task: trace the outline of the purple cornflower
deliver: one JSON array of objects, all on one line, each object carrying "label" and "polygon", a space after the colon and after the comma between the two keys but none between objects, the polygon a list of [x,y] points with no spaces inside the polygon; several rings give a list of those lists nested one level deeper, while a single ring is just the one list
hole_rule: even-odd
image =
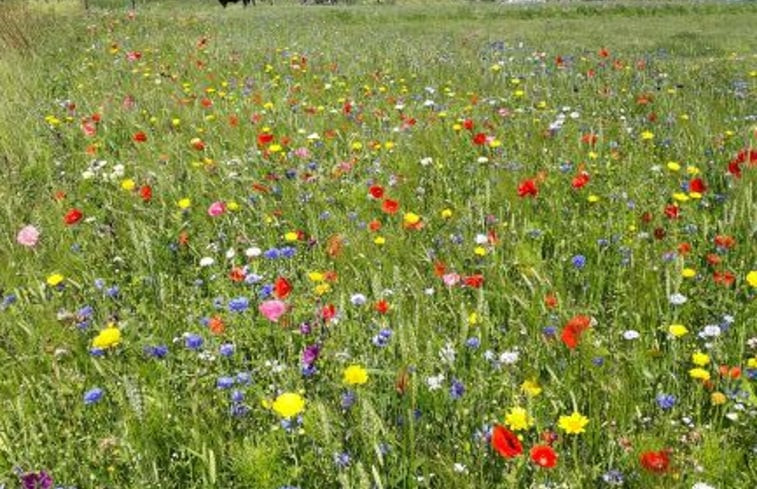
[{"label": "purple cornflower", "polygon": [[301,358],[303,365],[312,365],[318,359],[320,352],[320,346],[317,344],[313,344],[308,346],[303,350]]},{"label": "purple cornflower", "polygon": [[450,393],[451,397],[455,400],[461,399],[465,392],[465,387],[463,383],[457,379],[453,379],[451,383],[450,389]]},{"label": "purple cornflower", "polygon": [[186,335],[185,341],[185,345],[188,349],[195,350],[199,350],[203,345],[204,341],[202,337],[196,334],[191,333]]},{"label": "purple cornflower", "polygon": [[96,403],[100,401],[104,393],[104,391],[100,388],[93,388],[85,393],[83,397],[84,403],[86,405],[91,405]]},{"label": "purple cornflower", "polygon": [[673,408],[676,402],[676,397],[670,394],[661,393],[656,396],[656,402],[660,408],[664,410],[668,410]]},{"label": "purple cornflower", "polygon": [[53,485],[53,479],[48,473],[44,471],[32,472],[24,474],[20,477],[22,485],[24,489],[50,489]]},{"label": "purple cornflower", "polygon": [[586,257],[583,255],[579,255],[572,256],[571,262],[574,268],[579,269],[579,270],[584,268],[586,264]]},{"label": "purple cornflower", "polygon": [[243,297],[239,297],[229,300],[228,307],[229,311],[241,313],[248,309],[249,305],[249,298],[241,296]]}]

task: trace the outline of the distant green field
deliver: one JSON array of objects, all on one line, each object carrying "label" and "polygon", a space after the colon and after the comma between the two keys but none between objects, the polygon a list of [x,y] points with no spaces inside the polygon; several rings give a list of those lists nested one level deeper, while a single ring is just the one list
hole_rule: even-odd
[{"label": "distant green field", "polygon": [[407,1],[304,6],[292,1],[223,8],[215,1],[136,1],[88,1],[0,1],[0,451],[0,488],[217,488],[288,489],[361,488],[613,488],[752,489],[757,486],[757,95],[757,2],[550,2],[512,6],[497,2]]}]

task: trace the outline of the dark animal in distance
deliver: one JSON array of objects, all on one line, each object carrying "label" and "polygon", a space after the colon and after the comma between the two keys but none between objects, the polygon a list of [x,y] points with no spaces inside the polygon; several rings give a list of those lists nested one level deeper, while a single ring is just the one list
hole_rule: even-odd
[{"label": "dark animal in distance", "polygon": [[[232,3],[237,3],[241,0],[219,0],[219,1],[224,8],[226,8],[227,4]],[[251,3],[254,7],[256,4],[256,0],[242,0],[242,2],[245,7]],[[273,0],[270,0],[269,4],[273,5]]]}]

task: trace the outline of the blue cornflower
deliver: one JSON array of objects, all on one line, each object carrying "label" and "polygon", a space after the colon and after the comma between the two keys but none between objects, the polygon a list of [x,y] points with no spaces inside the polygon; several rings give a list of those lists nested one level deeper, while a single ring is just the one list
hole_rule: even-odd
[{"label": "blue cornflower", "polygon": [[111,298],[115,298],[114,299],[119,297],[120,291],[119,286],[118,288],[117,284],[106,289],[106,295]]},{"label": "blue cornflower", "polygon": [[382,329],[378,334],[373,337],[372,341],[375,346],[379,347],[383,347],[387,346],[392,335],[392,331],[388,329]]},{"label": "blue cornflower", "polygon": [[264,299],[269,297],[273,293],[274,287],[272,284],[266,284],[261,287],[261,288],[258,293],[259,298]]},{"label": "blue cornflower", "polygon": [[349,466],[351,462],[351,456],[346,452],[339,453],[335,453],[333,457],[335,465],[339,468],[343,469]]},{"label": "blue cornflower", "polygon": [[100,401],[104,393],[104,391],[100,388],[93,388],[85,393],[83,397],[84,403],[86,405],[91,405],[96,403]]},{"label": "blue cornflower", "polygon": [[238,383],[242,384],[243,385],[247,385],[251,384],[251,374],[248,372],[238,372],[236,378]]},{"label": "blue cornflower", "polygon": [[357,396],[355,392],[351,390],[347,390],[342,394],[341,399],[341,405],[342,409],[347,410],[351,408],[354,404],[357,398]]},{"label": "blue cornflower", "polygon": [[616,469],[611,469],[602,476],[602,480],[606,483],[610,485],[617,486],[623,485],[624,479],[622,472]]},{"label": "blue cornflower", "polygon": [[280,249],[281,255],[286,258],[291,258],[296,254],[296,250],[295,248],[290,246],[287,246]]},{"label": "blue cornflower", "polygon": [[272,248],[265,251],[264,250],[263,256],[264,258],[272,260],[280,258],[281,254],[279,250],[275,248]]},{"label": "blue cornflower", "polygon": [[230,395],[230,398],[232,402],[239,403],[243,401],[244,399],[244,394],[242,391],[238,390],[233,390]]},{"label": "blue cornflower", "polygon": [[237,312],[241,313],[248,309],[249,305],[249,298],[241,296],[230,300],[228,304],[229,311],[233,312]]},{"label": "blue cornflower", "polygon": [[222,389],[226,389],[230,388],[234,385],[235,381],[236,380],[232,377],[224,376],[217,378],[217,382],[216,384],[217,388]]},{"label": "blue cornflower", "polygon": [[664,410],[668,410],[673,408],[676,403],[676,397],[669,394],[661,393],[656,396],[656,401],[659,407]]},{"label": "blue cornflower", "polygon": [[185,346],[189,349],[194,350],[198,350],[203,346],[204,342],[203,338],[196,334],[191,333],[186,335],[185,340]]},{"label": "blue cornflower", "polygon": [[605,361],[603,357],[595,357],[592,359],[592,363],[596,366],[598,367],[603,366]]},{"label": "blue cornflower", "polygon": [[547,326],[543,328],[542,333],[547,337],[554,337],[556,334],[557,328],[554,326]]},{"label": "blue cornflower", "polygon": [[466,340],[466,347],[467,347],[471,349],[475,349],[479,348],[480,344],[480,339],[476,337],[471,337]]},{"label": "blue cornflower", "polygon": [[219,346],[219,354],[224,357],[229,357],[233,355],[235,351],[235,347],[233,344],[229,343],[225,343]]},{"label": "blue cornflower", "polygon": [[156,358],[163,358],[167,355],[168,351],[167,347],[163,345],[159,345],[155,346],[146,346],[143,351],[147,355]]},{"label": "blue cornflower", "polygon": [[585,267],[586,263],[586,257],[583,255],[578,255],[572,256],[571,262],[575,269],[582,269]]},{"label": "blue cornflower", "polygon": [[457,379],[453,379],[450,388],[450,394],[453,399],[456,400],[460,399],[464,394],[465,392],[465,387],[463,383]]}]

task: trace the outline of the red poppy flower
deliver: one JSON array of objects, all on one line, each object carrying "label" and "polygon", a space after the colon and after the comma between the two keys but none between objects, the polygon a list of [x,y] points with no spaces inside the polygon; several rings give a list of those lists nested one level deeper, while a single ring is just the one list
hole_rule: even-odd
[{"label": "red poppy flower", "polygon": [[491,438],[491,445],[500,455],[506,458],[513,458],[521,454],[523,450],[522,446],[516,435],[501,425],[498,424],[494,426]]},{"label": "red poppy flower", "polygon": [[437,277],[442,277],[446,272],[446,266],[443,262],[439,261],[436,261],[433,266],[434,268],[434,275]]},{"label": "red poppy flower", "polygon": [[552,309],[558,306],[558,301],[557,297],[551,294],[548,294],[544,299],[544,303],[547,308]]},{"label": "red poppy flower", "polygon": [[713,278],[714,282],[728,287],[732,285],[735,281],[735,276],[732,272],[728,271],[720,272],[716,270],[713,274]]},{"label": "red poppy flower", "polygon": [[321,310],[321,316],[324,321],[327,322],[334,318],[336,315],[336,309],[334,305],[332,304],[326,304]]},{"label": "red poppy flower", "polygon": [[142,185],[139,190],[140,196],[144,202],[149,202],[152,198],[152,188],[148,185]]},{"label": "red poppy flower", "polygon": [[352,104],[349,102],[345,102],[343,105],[343,114],[347,115],[351,113],[352,109]]},{"label": "red poppy flower", "polygon": [[66,225],[73,225],[79,222],[83,218],[83,213],[79,209],[73,208],[66,213],[64,217],[64,221]]},{"label": "red poppy flower", "polygon": [[538,194],[538,188],[534,179],[528,179],[521,182],[518,187],[517,192],[519,197],[525,197],[529,196],[536,197]]},{"label": "red poppy flower", "polygon": [[670,463],[669,455],[667,450],[664,449],[659,451],[647,451],[642,453],[640,457],[640,463],[644,469],[652,473],[661,474],[668,470]]},{"label": "red poppy flower", "polygon": [[534,445],[530,451],[530,458],[535,464],[543,468],[551,468],[556,467],[558,455],[550,445]]},{"label": "red poppy flower", "polygon": [[466,130],[470,131],[473,130],[474,126],[474,121],[471,119],[465,119],[463,122],[463,126]]},{"label": "red poppy flower", "polygon": [[469,276],[462,278],[464,285],[473,288],[479,288],[483,286],[484,282],[484,277],[481,273]]},{"label": "red poppy flower", "polygon": [[485,133],[477,133],[473,138],[473,143],[476,145],[480,145],[478,146],[485,144],[486,142],[487,137]]},{"label": "red poppy flower", "polygon": [[707,261],[709,265],[713,266],[718,265],[721,261],[721,260],[720,256],[715,253],[709,253],[706,257],[706,261]]},{"label": "red poppy flower", "polygon": [[670,204],[665,207],[664,212],[664,213],[667,217],[671,219],[675,219],[679,217],[679,207],[674,204]]},{"label": "red poppy flower", "polygon": [[139,143],[143,143],[147,141],[147,136],[143,131],[139,131],[133,135],[133,141]]},{"label": "red poppy flower", "polygon": [[610,54],[609,50],[605,48],[601,48],[598,52],[598,55],[603,58],[606,58],[610,56]]},{"label": "red poppy flower", "polygon": [[368,226],[370,231],[375,232],[381,229],[382,225],[380,221],[374,219],[370,222]]},{"label": "red poppy flower", "polygon": [[575,177],[573,179],[571,184],[574,189],[579,189],[583,187],[590,181],[590,177],[588,173],[582,171]]},{"label": "red poppy flower", "polygon": [[727,365],[720,365],[719,369],[719,373],[721,377],[726,377],[735,380],[739,379],[741,376],[741,368],[737,366],[730,367]]},{"label": "red poppy flower", "polygon": [[689,243],[685,242],[682,243],[678,245],[678,253],[685,256],[686,255],[691,252],[692,247]]},{"label": "red poppy flower", "polygon": [[378,313],[382,314],[386,314],[389,310],[390,306],[388,302],[387,301],[382,299],[375,304],[375,309]]},{"label": "red poppy flower", "polygon": [[728,171],[737,178],[741,178],[741,167],[743,163],[748,162],[751,167],[757,165],[757,150],[753,149],[747,150],[745,149],[740,151],[734,159],[732,159],[728,166]]},{"label": "red poppy flower", "polygon": [[579,344],[580,338],[584,331],[590,328],[591,318],[585,315],[578,315],[570,319],[563,329],[561,335],[561,339],[566,346],[570,349],[576,348]]},{"label": "red poppy flower", "polygon": [[274,284],[274,295],[279,299],[285,299],[289,295],[293,288],[290,282],[286,278],[282,277],[278,277]]},{"label": "red poppy flower", "polygon": [[389,214],[393,214],[397,212],[400,206],[398,202],[394,200],[390,199],[384,199],[382,203],[382,211]]},{"label": "red poppy flower", "polygon": [[212,100],[211,100],[207,98],[203,98],[201,101],[201,105],[205,108],[209,108],[212,107],[213,103]]},{"label": "red poppy flower", "polygon": [[597,135],[593,133],[584,133],[581,138],[581,142],[588,145],[593,146],[595,145],[598,139]]},{"label": "red poppy flower", "polygon": [[273,134],[267,133],[262,133],[257,136],[257,139],[258,145],[263,146],[270,144],[273,140],[274,138]]},{"label": "red poppy flower", "polygon": [[372,197],[376,199],[380,199],[383,197],[384,193],[384,189],[382,186],[378,185],[372,185],[369,189],[369,193]]},{"label": "red poppy flower", "polygon": [[736,243],[735,239],[731,236],[727,235],[716,235],[714,242],[716,246],[720,248],[729,249],[733,247]]},{"label": "red poppy flower", "polygon": [[691,192],[704,193],[707,189],[705,182],[700,178],[695,178],[689,181],[689,191]]}]

